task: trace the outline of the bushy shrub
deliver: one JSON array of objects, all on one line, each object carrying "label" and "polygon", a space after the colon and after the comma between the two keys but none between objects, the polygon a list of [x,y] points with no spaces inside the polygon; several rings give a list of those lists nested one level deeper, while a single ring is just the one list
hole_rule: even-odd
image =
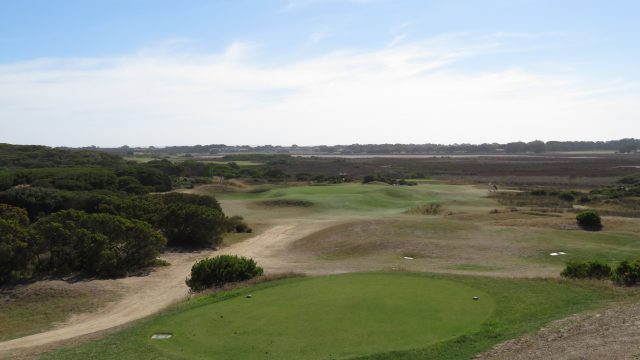
[{"label": "bushy shrub", "polygon": [[15,187],[0,193],[0,202],[23,208],[28,212],[29,216],[32,220],[44,214],[48,214],[64,208],[66,200],[64,193],[60,190],[54,189],[35,187],[23,187]]},{"label": "bushy shrub", "polygon": [[204,259],[195,263],[192,267],[191,274],[186,280],[186,284],[194,291],[202,290],[210,287],[221,286],[227,283],[248,280],[256,276],[262,275],[263,269],[257,265],[253,259],[231,255],[221,255],[214,257]]},{"label": "bushy shrub", "polygon": [[139,195],[148,193],[148,189],[141,184],[138,179],[132,176],[122,176],[117,179],[117,187],[120,191],[131,194],[137,194]]},{"label": "bushy shrub", "polygon": [[222,240],[222,236],[226,230],[225,225],[225,217],[222,211],[199,205],[181,204],[174,204],[169,206],[157,222],[157,226],[161,229],[167,238],[170,245],[181,246],[217,246]]},{"label": "bushy shrub", "polygon": [[32,256],[30,250],[32,237],[28,227],[29,223],[26,211],[22,209],[8,205],[0,204],[0,284],[8,280],[18,277],[17,275],[26,269]]},{"label": "bushy shrub", "polygon": [[636,285],[640,280],[640,259],[633,261],[624,261],[619,264],[615,269],[612,274],[611,278],[615,283],[619,285],[630,286]]},{"label": "bushy shrub", "polygon": [[242,217],[235,215],[237,216],[233,216],[226,219],[226,226],[227,232],[244,233],[251,233],[252,229],[248,226]]},{"label": "bushy shrub", "polygon": [[598,229],[602,227],[601,218],[595,211],[590,210],[586,210],[581,212],[576,215],[576,220],[579,226],[586,229]]},{"label": "bushy shrub", "polygon": [[409,186],[416,186],[419,184],[416,182],[412,181],[408,181],[404,179],[402,179],[397,182],[398,185]]},{"label": "bushy shrub", "polygon": [[570,192],[561,192],[558,196],[559,199],[568,202],[572,202],[575,200],[575,196]]},{"label": "bushy shrub", "polygon": [[409,209],[405,211],[406,214],[417,215],[438,215],[443,209],[442,210],[442,205],[438,203],[432,203],[430,204],[424,205],[420,205],[416,207]]},{"label": "bushy shrub", "polygon": [[118,216],[106,214],[88,214],[82,211],[72,210],[64,210],[41,219],[34,224],[34,229],[38,236],[38,242],[32,251],[38,254],[38,270],[44,273],[66,274],[80,272],[101,276],[121,276],[132,270],[151,265],[166,243],[166,239],[146,222],[126,219]]},{"label": "bushy shrub", "polygon": [[188,205],[195,205],[202,206],[216,210],[222,210],[218,202],[214,197],[194,194],[188,194],[184,193],[172,192],[160,196],[166,205],[173,205],[177,204]]},{"label": "bushy shrub", "polygon": [[3,191],[13,186],[14,182],[14,177],[12,173],[8,171],[0,171],[0,191]]},{"label": "bushy shrub", "polygon": [[378,174],[374,175],[368,175],[364,176],[362,180],[362,184],[374,183],[378,182],[382,183],[386,183],[392,185],[416,186],[418,184],[412,181],[408,181],[404,179],[398,179]]},{"label": "bushy shrub", "polygon": [[606,279],[610,277],[612,270],[610,266],[606,264],[595,261],[583,263],[572,262],[567,264],[565,268],[561,273],[561,276],[570,278],[579,279],[583,279],[587,278],[594,279]]}]

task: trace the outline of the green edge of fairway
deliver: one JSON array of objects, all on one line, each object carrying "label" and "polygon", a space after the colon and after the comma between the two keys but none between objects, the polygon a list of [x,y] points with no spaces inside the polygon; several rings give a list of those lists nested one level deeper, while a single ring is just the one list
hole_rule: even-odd
[{"label": "green edge of fairway", "polygon": [[[572,283],[553,280],[533,280],[499,279],[480,277],[422,274],[397,274],[366,273],[360,274],[340,275],[344,277],[373,276],[395,276],[399,279],[430,279],[443,284],[448,283],[481,295],[481,300],[472,304],[491,307],[486,309],[490,314],[487,319],[486,313],[465,326],[459,327],[450,332],[444,331],[443,336],[425,340],[423,344],[410,346],[411,341],[398,345],[380,344],[366,337],[366,331],[361,334],[363,344],[371,343],[371,351],[361,359],[467,359],[499,342],[536,329],[548,322],[595,306],[609,300],[620,298],[629,293],[595,283]],[[320,281],[338,276],[320,278],[302,279],[288,279],[200,298],[181,304],[168,313],[152,318],[104,339],[77,347],[57,351],[44,355],[43,359],[81,359],[90,358],[113,359],[169,359],[202,358],[198,352],[208,335],[211,342],[222,340],[233,342],[233,330],[218,340],[215,331],[209,334],[200,334],[192,327],[199,322],[198,316],[220,310],[218,316],[223,315],[224,307],[234,306],[234,302],[249,303],[272,291],[272,295],[278,295],[278,288],[302,286],[305,282]],[[169,346],[171,339],[164,343],[150,340],[151,333],[169,331],[175,334],[185,334],[195,337],[193,344],[178,342]],[[295,345],[299,341],[309,344],[322,340],[323,334],[308,334],[301,332],[298,337],[289,340]],[[358,358],[345,353],[319,357],[322,353],[309,353],[290,357],[299,359],[312,358]],[[276,354],[254,354],[250,357],[243,353],[227,354],[219,358],[279,358]],[[261,325],[269,333],[277,333],[279,324],[266,323]],[[324,314],[319,312],[310,316],[322,322]],[[287,309],[287,299],[281,299],[282,309]],[[255,295],[250,300],[243,297],[248,293]],[[227,329],[221,323],[218,332]],[[248,348],[253,344],[238,343]],[[241,321],[238,325],[250,324]],[[263,341],[270,341],[267,335]],[[356,332],[350,336],[359,336]],[[194,344],[196,348],[188,348]]]}]

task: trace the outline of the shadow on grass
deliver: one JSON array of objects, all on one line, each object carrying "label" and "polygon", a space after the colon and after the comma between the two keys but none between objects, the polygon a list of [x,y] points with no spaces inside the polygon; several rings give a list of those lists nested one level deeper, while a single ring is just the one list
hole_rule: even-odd
[{"label": "shadow on grass", "polygon": [[603,225],[599,224],[595,225],[578,225],[580,229],[584,230],[585,231],[595,232],[600,231],[604,228]]}]

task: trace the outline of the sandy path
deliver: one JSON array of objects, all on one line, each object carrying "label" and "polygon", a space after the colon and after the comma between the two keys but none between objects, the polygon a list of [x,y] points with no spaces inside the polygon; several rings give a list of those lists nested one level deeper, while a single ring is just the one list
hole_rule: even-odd
[{"label": "sandy path", "polygon": [[[193,263],[199,259],[211,255],[210,251],[203,252],[179,253],[165,254],[162,258],[170,262],[170,266],[158,269],[147,276],[134,277],[112,280],[94,280],[101,286],[116,290],[122,294],[120,300],[109,304],[97,312],[72,316],[69,320],[48,331],[0,343],[0,358],[19,354],[21,349],[39,347],[116,327],[158,312],[177,302],[186,298],[188,294],[188,288],[184,283]],[[235,254],[252,257],[268,272],[293,271],[305,272],[304,263],[293,260],[284,260],[285,250],[290,243],[327,225],[327,221],[315,220],[291,220],[286,223],[273,226],[262,233],[235,245],[216,251],[217,254]]]}]

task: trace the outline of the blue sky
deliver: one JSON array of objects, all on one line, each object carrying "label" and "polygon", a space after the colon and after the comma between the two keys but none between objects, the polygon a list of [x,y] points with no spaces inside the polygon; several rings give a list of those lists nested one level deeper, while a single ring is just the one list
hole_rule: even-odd
[{"label": "blue sky", "polygon": [[[339,0],[225,1],[101,0],[5,0],[0,5],[0,142],[41,143],[52,145],[162,145],[208,143],[249,144],[320,144],[380,142],[475,142],[618,138],[640,134],[640,89],[639,2],[504,0],[485,1]],[[608,129],[576,131],[579,121]]]}]

